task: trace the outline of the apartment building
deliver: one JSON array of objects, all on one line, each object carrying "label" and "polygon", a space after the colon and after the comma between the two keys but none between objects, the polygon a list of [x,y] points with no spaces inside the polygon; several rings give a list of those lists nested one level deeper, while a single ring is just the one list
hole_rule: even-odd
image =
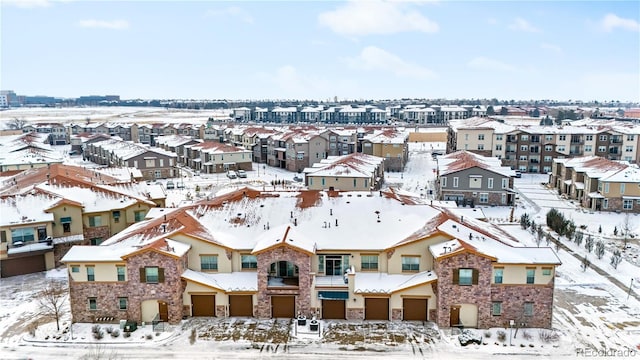
[{"label": "apartment building", "polygon": [[187,145],[184,145],[185,156],[184,157],[185,162],[184,164],[195,170],[210,174],[227,172],[229,170],[238,170],[240,169],[248,171],[252,170],[252,151],[246,149],[242,147],[224,144],[213,141],[205,141]]},{"label": "apartment building", "polygon": [[331,156],[316,163],[309,167],[304,169],[305,179],[305,184],[309,190],[328,190],[332,191],[336,190],[347,191],[365,191],[378,190],[384,182],[384,173],[383,158],[357,153],[340,156]]},{"label": "apartment building", "polygon": [[385,171],[403,171],[405,165],[408,159],[408,133],[403,129],[383,129],[376,130],[363,136],[361,141],[363,154],[371,155],[381,157],[385,159],[384,163]]},{"label": "apartment building", "polygon": [[552,248],[527,248],[494,225],[458,215],[454,211],[420,204],[419,200],[384,191],[374,196],[360,196],[356,193],[311,191],[293,192],[259,192],[245,187],[223,196],[169,212],[131,227],[102,243],[99,251],[83,246],[74,246],[63,258],[69,273],[71,311],[74,321],[91,322],[102,316],[147,323],[155,319],[175,324],[190,316],[281,318],[293,318],[300,314],[324,319],[433,321],[442,327],[459,326],[477,328],[506,327],[512,320],[526,327],[551,328],[555,270],[560,263]]},{"label": "apartment building", "polygon": [[438,196],[440,200],[455,201],[459,204],[482,205],[496,205],[509,206],[515,203],[515,191],[513,187],[513,180],[516,172],[507,166],[502,166],[501,161],[494,157],[486,157],[462,150],[438,158],[437,181]]}]

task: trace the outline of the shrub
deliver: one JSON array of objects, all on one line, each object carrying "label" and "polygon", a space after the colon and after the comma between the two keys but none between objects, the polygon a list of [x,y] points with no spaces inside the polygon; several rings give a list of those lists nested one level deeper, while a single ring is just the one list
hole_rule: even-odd
[{"label": "shrub", "polygon": [[529,331],[528,330],[524,330],[522,335],[525,340],[531,341],[533,337]]},{"label": "shrub", "polygon": [[485,330],[484,333],[484,337],[486,338],[490,338],[492,336],[492,332],[489,330]]},{"label": "shrub", "polygon": [[497,339],[501,342],[505,342],[506,340],[506,332],[502,330],[499,330],[497,333]]},{"label": "shrub", "polygon": [[123,332],[123,337],[125,338],[129,338],[131,335],[131,333],[129,332]]},{"label": "shrub", "polygon": [[112,326],[109,326],[105,328],[106,332],[109,334],[111,334],[113,331],[114,330]]},{"label": "shrub", "polygon": [[151,333],[147,333],[149,334],[146,334],[145,338],[148,340],[151,340],[153,338],[153,334]]},{"label": "shrub", "polygon": [[100,330],[96,332],[93,332],[93,337],[97,340],[99,340],[103,338],[104,336],[104,332],[101,330]]},{"label": "shrub", "polygon": [[120,335],[120,331],[117,329],[115,329],[110,333],[113,338],[115,338],[119,336]]},{"label": "shrub", "polygon": [[92,333],[96,334],[97,333],[101,332],[101,328],[100,325],[93,325],[92,328]]},{"label": "shrub", "polygon": [[196,341],[197,337],[197,332],[195,328],[192,328],[191,331],[191,333],[189,337],[189,341],[192,346]]},{"label": "shrub", "polygon": [[547,343],[555,342],[559,341],[559,337],[560,337],[558,333],[552,330],[540,330],[539,334],[539,338],[542,342]]}]

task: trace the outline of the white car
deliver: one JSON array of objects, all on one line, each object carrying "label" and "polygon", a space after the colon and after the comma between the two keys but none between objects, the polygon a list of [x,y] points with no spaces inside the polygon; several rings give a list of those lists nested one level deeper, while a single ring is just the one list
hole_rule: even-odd
[{"label": "white car", "polygon": [[227,177],[231,179],[236,179],[237,177],[237,175],[235,171],[231,170],[227,172]]},{"label": "white car", "polygon": [[236,173],[239,178],[247,178],[247,174],[245,170],[237,170]]}]

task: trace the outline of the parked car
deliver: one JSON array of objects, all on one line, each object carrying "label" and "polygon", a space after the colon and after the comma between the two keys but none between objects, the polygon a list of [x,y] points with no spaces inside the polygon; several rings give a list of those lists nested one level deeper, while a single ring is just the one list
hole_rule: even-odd
[{"label": "parked car", "polygon": [[237,175],[235,171],[231,170],[227,172],[227,177],[231,179],[233,179],[237,178]]},{"label": "parked car", "polygon": [[302,182],[303,180],[303,178],[299,175],[295,175],[293,178],[294,181],[298,182]]},{"label": "parked car", "polygon": [[185,187],[185,185],[183,181],[181,181],[177,183],[176,187],[179,189],[184,189]]},{"label": "parked car", "polygon": [[515,177],[517,178],[521,178],[522,174],[521,171],[517,170],[515,172]]},{"label": "parked car", "polygon": [[166,189],[175,189],[175,185],[173,181],[169,180],[170,181],[167,181],[166,185]]},{"label": "parked car", "polygon": [[236,172],[238,177],[241,178],[247,178],[247,174],[245,170],[237,170]]}]

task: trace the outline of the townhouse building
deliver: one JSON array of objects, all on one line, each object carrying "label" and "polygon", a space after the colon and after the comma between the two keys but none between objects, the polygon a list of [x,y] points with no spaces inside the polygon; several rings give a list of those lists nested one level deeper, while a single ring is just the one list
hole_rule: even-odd
[{"label": "townhouse building", "polygon": [[625,162],[615,161],[596,156],[586,156],[573,158],[554,159],[554,165],[549,180],[549,184],[558,190],[559,194],[578,201],[582,207],[595,211],[611,211],[629,213],[640,213],[640,168]]},{"label": "townhouse building", "polygon": [[508,326],[511,320],[528,327],[551,327],[555,269],[561,263],[551,248],[527,248],[494,225],[456,214],[454,210],[423,205],[419,201],[390,191],[373,196],[360,196],[356,193],[311,191],[295,192],[262,192],[243,188],[214,199],[167,212],[163,215],[138,223],[102,243],[98,252],[87,246],[74,246],[63,258],[69,273],[71,311],[74,322],[93,322],[96,318],[109,317],[139,322],[164,321],[175,324],[185,317],[198,316],[218,317],[243,316],[262,318],[292,318],[300,314],[324,319],[433,321],[442,327],[457,326],[483,328]]},{"label": "townhouse building", "polygon": [[178,164],[186,165],[186,153],[185,146],[189,145],[198,144],[202,142],[201,140],[197,140],[189,136],[179,135],[167,135],[156,138],[156,146],[166,151],[174,153],[177,155],[176,160]]},{"label": "townhouse building", "polygon": [[208,174],[221,173],[231,170],[238,170],[240,169],[248,171],[252,170],[252,151],[245,149],[242,147],[224,144],[212,141],[196,142],[198,143],[184,145],[185,157],[184,156],[185,163],[184,164],[195,170],[201,171]]},{"label": "townhouse building", "polygon": [[385,159],[384,163],[385,171],[403,171],[405,165],[408,159],[408,133],[403,129],[383,129],[376,130],[363,136],[361,141],[363,154],[371,155],[381,157]]},{"label": "townhouse building", "polygon": [[48,270],[60,265],[59,261],[69,248],[75,244],[97,245],[105,239],[144,219],[149,210],[157,206],[165,206],[164,202],[166,195],[160,185],[137,184],[128,182],[116,183],[117,179],[94,171],[74,166],[56,164],[48,168],[30,170],[19,176],[12,177],[0,190],[0,212],[2,216],[0,222],[0,258],[2,265],[1,275],[5,277]]},{"label": "townhouse building", "polygon": [[67,134],[67,128],[61,123],[47,123],[39,122],[37,123],[30,123],[25,125],[22,129],[23,133],[34,132],[44,134],[46,134],[48,138],[48,143],[51,145],[67,145],[69,141]]},{"label": "townhouse building", "polygon": [[357,153],[340,156],[330,156],[311,166],[303,170],[305,177],[305,184],[309,190],[328,190],[332,191],[336,190],[347,191],[364,191],[379,190],[384,181],[384,173],[383,158]]},{"label": "townhouse building", "polygon": [[175,167],[177,163],[177,154],[159,148],[149,147],[145,145],[113,139],[88,144],[85,148],[84,153],[84,158],[101,165],[134,167],[140,170],[145,180],[161,179],[171,177],[175,177],[177,174]]},{"label": "townhouse building", "polygon": [[53,150],[49,144],[49,135],[45,133],[31,132],[14,135],[7,135],[0,137],[0,173],[5,173],[9,174],[35,168],[45,167],[63,162],[63,156]]},{"label": "townhouse building", "polygon": [[513,205],[515,201],[515,191],[513,187],[513,182],[516,172],[509,167],[502,166],[501,161],[494,157],[486,157],[462,150],[438,158],[437,183],[438,199],[448,201],[455,201],[459,204],[482,205],[500,205],[504,206]]}]

